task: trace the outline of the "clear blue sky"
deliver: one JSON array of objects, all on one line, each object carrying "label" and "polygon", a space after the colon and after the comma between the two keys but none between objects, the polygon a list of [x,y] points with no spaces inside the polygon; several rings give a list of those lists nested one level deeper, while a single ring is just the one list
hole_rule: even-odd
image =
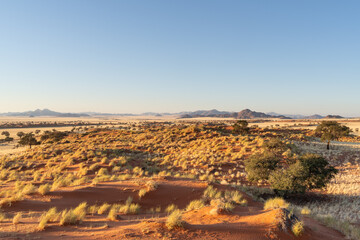
[{"label": "clear blue sky", "polygon": [[180,0],[176,1],[162,0],[93,1],[89,0],[51,0],[33,1],[1,0],[0,5],[0,112],[32,110],[36,108],[49,108],[56,111],[69,112],[94,111],[123,113],[128,112],[137,113],[149,111],[162,112],[173,112],[215,108],[220,110],[239,111],[245,108],[266,112],[273,111],[281,113],[360,115],[360,1],[304,0],[300,1],[238,0],[234,1],[208,0]]}]

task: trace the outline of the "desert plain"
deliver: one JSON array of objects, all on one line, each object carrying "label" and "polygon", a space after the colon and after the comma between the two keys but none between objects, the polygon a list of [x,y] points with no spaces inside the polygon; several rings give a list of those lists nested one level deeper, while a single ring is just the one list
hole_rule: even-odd
[{"label": "desert plain", "polygon": [[[264,119],[248,120],[249,132],[243,135],[233,131],[237,119],[221,118],[202,118],[180,119],[168,117],[138,116],[134,117],[86,117],[82,118],[18,117],[0,117],[0,132],[8,131],[13,140],[0,142],[0,239],[226,239],[360,239],[360,139],[358,135],[360,119],[343,119],[335,121],[352,129],[351,135],[331,142],[329,151],[313,131],[322,120],[302,120]],[[318,154],[338,171],[324,188],[311,190],[304,193],[282,196],[280,206],[268,204],[279,196],[268,182],[262,180],[250,181],[245,165],[246,161],[255,155],[270,151],[269,143],[274,140],[278,141],[274,153],[281,162],[309,153]],[[31,146],[20,146],[18,132],[33,133],[38,143]]]}]

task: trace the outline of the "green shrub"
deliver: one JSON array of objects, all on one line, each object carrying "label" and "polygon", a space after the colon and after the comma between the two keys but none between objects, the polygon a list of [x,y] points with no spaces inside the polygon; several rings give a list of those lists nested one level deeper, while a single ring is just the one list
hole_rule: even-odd
[{"label": "green shrub", "polygon": [[274,154],[269,152],[265,152],[261,154],[255,154],[248,158],[245,162],[245,171],[247,172],[247,176],[248,180],[253,182],[261,180],[266,180],[268,179],[271,172],[276,169],[277,166],[279,161],[278,160]]},{"label": "green shrub", "polygon": [[296,162],[290,165],[287,169],[283,169],[272,173],[269,178],[269,182],[271,186],[275,192],[281,195],[285,195],[291,193],[303,193],[308,190],[316,189],[320,189],[326,186],[326,185],[335,175],[337,171],[334,167],[330,166],[327,160],[320,155],[312,154],[305,154],[299,158]]}]

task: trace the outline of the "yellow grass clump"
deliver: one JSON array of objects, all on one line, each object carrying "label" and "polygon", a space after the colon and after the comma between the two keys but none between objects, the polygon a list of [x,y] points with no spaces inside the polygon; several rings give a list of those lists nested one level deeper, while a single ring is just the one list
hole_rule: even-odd
[{"label": "yellow grass clump", "polygon": [[283,199],[279,197],[275,197],[277,198],[272,198],[267,200],[264,205],[264,210],[272,209],[283,208],[288,208],[290,204]]}]

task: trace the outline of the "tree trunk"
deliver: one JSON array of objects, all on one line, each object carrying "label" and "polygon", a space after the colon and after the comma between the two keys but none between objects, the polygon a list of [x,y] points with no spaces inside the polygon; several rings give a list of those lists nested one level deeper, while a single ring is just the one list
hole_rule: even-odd
[{"label": "tree trunk", "polygon": [[327,144],[327,150],[330,150],[330,141],[328,141]]}]

